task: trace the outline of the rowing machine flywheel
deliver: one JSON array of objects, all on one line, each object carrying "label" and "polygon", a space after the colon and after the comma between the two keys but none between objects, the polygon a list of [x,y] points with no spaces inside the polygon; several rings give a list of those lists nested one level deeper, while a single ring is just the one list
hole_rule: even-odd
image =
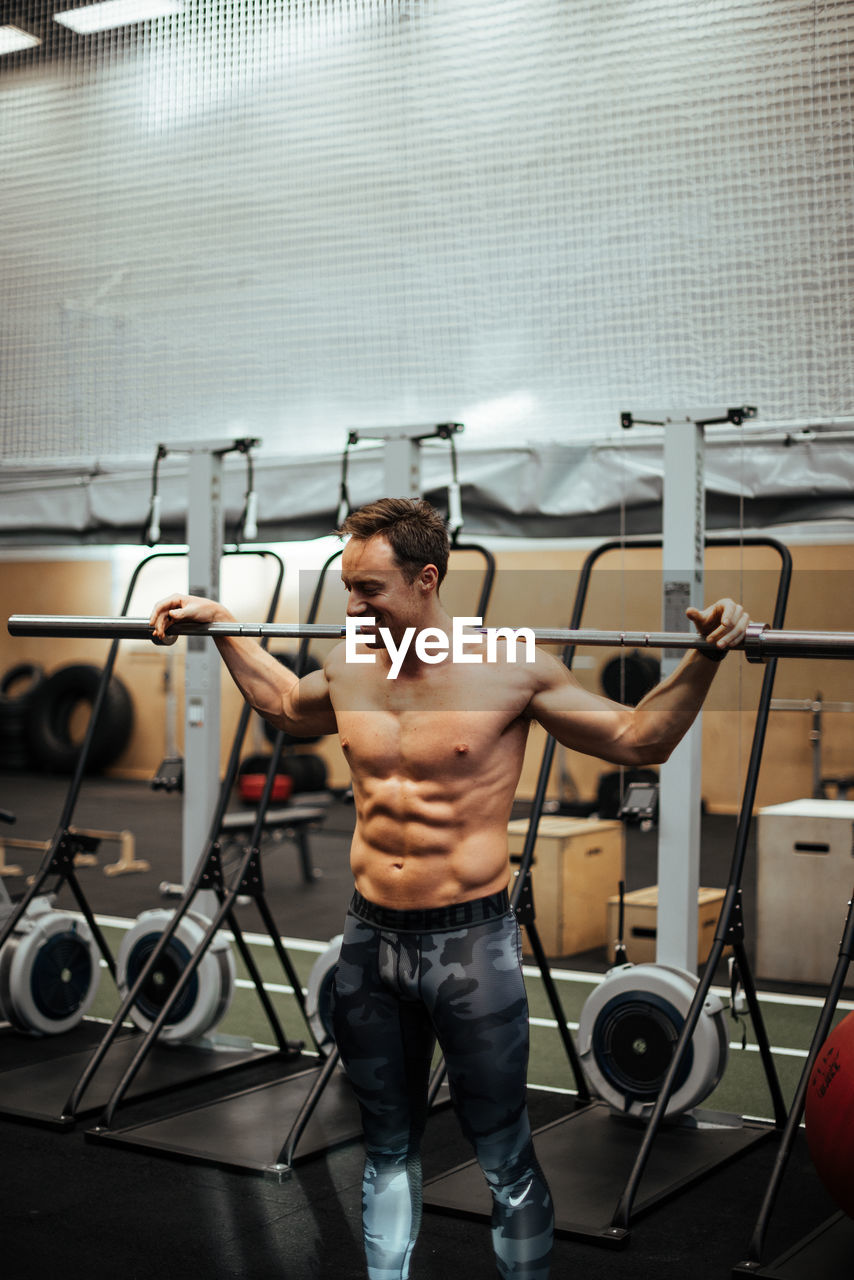
[{"label": "rowing machine flywheel", "polygon": [[18,1029],[34,1035],[60,1034],[77,1025],[91,1006],[100,982],[99,954],[89,927],[81,915],[54,909],[49,897],[37,897],[32,901],[0,952],[0,1015]]},{"label": "rowing machine flywheel", "polygon": [[[165,1042],[184,1042],[200,1038],[223,1017],[230,1003],[235,983],[235,967],[229,939],[224,933],[218,933],[209,946],[197,969],[183,990],[163,1025],[160,1035]],[[191,957],[201,944],[209,922],[197,913],[187,912],[182,918],[155,966],[146,979],[129,1013],[133,1022],[146,1032],[163,1009]],[[122,940],[117,959],[117,982],[123,999],[136,981],[163,934],[170,926],[174,912],[156,907],[141,913]]]},{"label": "rowing machine flywheel", "polygon": [[[579,1022],[577,1049],[592,1089],[617,1113],[645,1119],[650,1115],[661,1090],[698,984],[697,977],[685,971],[657,964],[625,965],[613,967],[586,1001]],[[727,1059],[728,1043],[723,1004],[717,997],[709,994],[680,1066],[664,1116],[672,1119],[692,1109],[711,1093],[723,1074]]]},{"label": "rowing machine flywheel", "polygon": [[306,1000],[306,1012],[318,1046],[323,1049],[331,1048],[334,1043],[334,1036],[332,1026],[332,992],[335,970],[339,959],[343,935],[337,935],[330,942],[327,948],[315,962],[309,976]]}]

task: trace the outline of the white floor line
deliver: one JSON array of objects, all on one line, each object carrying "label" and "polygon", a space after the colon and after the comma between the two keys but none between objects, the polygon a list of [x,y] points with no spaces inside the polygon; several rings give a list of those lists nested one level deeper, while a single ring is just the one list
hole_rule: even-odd
[{"label": "white floor line", "polygon": [[[558,969],[550,969],[551,976],[556,980],[586,983],[590,985],[598,985],[605,975],[583,971],[578,971]],[[540,971],[539,966],[523,965],[523,974],[527,977],[540,977]]]},{"label": "white floor line", "polygon": [[[771,1046],[771,1052],[776,1055],[794,1057],[803,1059],[807,1057],[807,1050]],[[271,993],[285,995],[294,995],[293,986],[266,981],[264,984],[265,990]],[[529,1024],[533,1027],[556,1030],[558,1025],[556,1020],[536,1017],[529,1017]],[[730,1042],[729,1047],[733,1051],[758,1052],[760,1048],[752,1043],[742,1046],[740,1042]],[[250,980],[237,978],[234,986],[239,989],[254,990],[256,985]],[[565,1025],[570,1031],[577,1032],[579,1026],[578,1022],[567,1021]],[[106,969],[106,963],[102,958],[99,962],[100,967]],[[307,996],[308,992],[307,988],[302,988],[303,995]]]},{"label": "white floor line", "polygon": [[127,930],[135,923],[135,920],[119,917],[99,915],[95,914],[95,919],[97,924],[102,927],[109,927]]},{"label": "white floor line", "polygon": [[[790,995],[780,992],[772,992],[759,990],[758,995],[760,1002],[771,1003],[800,1007],[821,1008],[825,1002],[822,997]],[[854,1002],[839,999],[836,1007],[841,1010],[854,1010]]]},{"label": "white floor line", "polygon": [[[807,1058],[808,1050],[771,1046],[771,1052],[779,1056],[787,1056],[801,1058]],[[555,1020],[541,1018],[529,1017],[529,1026],[550,1029],[557,1029],[558,1024]],[[759,1046],[754,1044],[748,1044],[744,1046],[739,1042],[729,1042],[729,1049],[741,1052],[759,1052]],[[565,1025],[570,1031],[577,1032],[579,1027],[577,1022],[567,1021]]]},{"label": "white floor line", "polygon": [[[291,996],[295,994],[293,986],[267,981],[263,984],[265,989],[268,993],[287,995]],[[255,983],[248,979],[235,978],[234,985],[237,989],[255,990]],[[102,957],[99,961],[99,967],[103,969],[107,969],[106,961]],[[302,995],[306,997],[308,993],[307,988],[302,988]]]},{"label": "white floor line", "polygon": [[[825,1002],[821,997],[792,995],[780,992],[759,990],[757,994],[761,1003],[777,1004],[798,1007],[820,1009]],[[605,975],[583,971],[560,969],[550,969],[551,977],[557,981],[575,982],[595,986],[601,983]],[[286,949],[305,953],[322,954],[327,948],[330,942],[288,937],[281,937]],[[118,917],[97,915],[96,920],[99,925],[127,930],[135,924],[135,920]],[[244,932],[243,936],[250,945],[272,947],[273,943],[268,935]],[[523,974],[530,978],[540,978],[541,974],[538,966],[523,965]],[[842,1011],[854,1011],[854,1001],[838,1000],[837,1008]],[[728,988],[712,986],[711,991],[718,996],[727,998],[731,995]],[[541,1024],[556,1026],[556,1022]],[[537,1020],[531,1019],[532,1025],[537,1024]],[[228,929],[222,931],[230,936]]]},{"label": "white floor line", "polygon": [[[294,989],[291,985],[286,985],[264,981],[264,990],[270,993],[288,995],[294,995]],[[255,990],[255,984],[251,980],[239,978],[235,980],[235,987],[239,989],[244,989]],[[303,987],[302,992],[305,997],[307,994],[307,989]]]},{"label": "white floor line", "polygon": [[[757,993],[760,1002],[790,1005],[796,1007],[822,1008],[824,1001],[822,997],[791,994],[760,989]],[[552,978],[559,981],[567,981],[598,985],[606,975],[587,972],[561,969],[550,969]],[[540,977],[539,967],[525,965],[522,972],[528,977]],[[710,991],[719,996],[729,997],[730,993],[728,988],[713,985]],[[854,1002],[839,999],[837,1007],[842,1010],[854,1010]]]},{"label": "white floor line", "polygon": [[[312,940],[293,938],[283,936],[281,940],[286,949],[311,953],[322,954],[329,945],[328,941],[322,942]],[[136,919],[128,919],[119,917],[95,915],[95,919],[100,926],[128,930],[136,923]],[[243,937],[249,945],[273,947],[273,942],[267,934],[259,934],[247,932],[243,932]],[[223,933],[230,937],[231,933],[226,929],[222,929]]]}]

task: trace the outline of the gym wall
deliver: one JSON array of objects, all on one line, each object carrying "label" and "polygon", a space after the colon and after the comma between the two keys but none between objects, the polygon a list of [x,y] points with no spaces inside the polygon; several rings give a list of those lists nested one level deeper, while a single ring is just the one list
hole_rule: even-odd
[{"label": "gym wall", "polygon": [[620,412],[751,402],[767,423],[838,418],[854,404],[850,154],[853,5],[808,0],[326,0],[184,0],[183,14],[84,39],[59,26],[42,0],[19,0],[13,20],[43,36],[42,46],[0,63],[0,168],[4,174],[0,306],[4,342],[0,433],[4,460],[152,456],[159,441],[252,433],[278,454],[340,450],[346,426],[463,420],[471,444],[550,440],[614,431]]},{"label": "gym wall", "polygon": [[[703,714],[703,796],[711,811],[737,811],[749,752],[763,668],[733,657],[722,666]],[[106,551],[84,559],[16,558],[11,552],[0,563],[0,608],[4,613],[115,613],[117,588],[116,564]],[[487,620],[492,625],[566,626],[586,548],[498,550],[498,568]],[[182,643],[164,650],[142,641],[121,644],[116,670],[131,691],[136,714],[132,740],[110,772],[123,777],[150,778],[165,754],[166,695],[163,681],[167,662],[174,661],[178,748],[183,738]],[[583,624],[604,629],[661,629],[659,553],[617,551],[604,558],[592,577]],[[787,627],[854,631],[854,599],[847,587],[854,564],[854,545],[836,543],[792,545],[794,571]],[[758,805],[775,804],[812,794],[811,720],[807,712],[773,711],[760,776]],[[769,552],[735,549],[708,553],[705,597],[741,596],[753,617],[768,621],[772,615],[778,558]],[[850,698],[849,663],[789,659],[778,664],[775,698],[842,700]],[[73,661],[103,663],[109,645],[104,641],[11,638],[0,629],[0,673],[21,662],[37,662],[49,671]],[[269,573],[249,561],[224,582],[223,599],[243,618],[254,621],[265,615]],[[854,715],[827,712],[823,718],[822,763],[825,776],[854,773]],[[583,799],[593,798],[603,765],[574,752],[557,751],[549,794],[566,794],[570,784]],[[455,555],[442,600],[452,612],[470,614],[478,597],[482,567],[480,558],[460,553]],[[573,671],[584,686],[601,693],[601,669],[618,650],[578,650]],[[312,572],[292,574],[276,620],[291,621],[304,613],[300,600],[314,583]],[[223,766],[240,711],[240,699],[227,676],[222,677]],[[132,615],[146,614],[152,601],[172,589],[176,570],[169,565],[140,589]],[[518,793],[524,797],[533,793],[545,736],[534,726]],[[324,740],[315,748],[327,761],[331,786],[347,785],[347,767],[335,739]],[[317,621],[341,622],[343,595],[333,569]],[[267,748],[260,722],[253,718],[245,752]],[[319,657],[331,642],[313,649]],[[288,563],[288,546],[278,548]]]}]

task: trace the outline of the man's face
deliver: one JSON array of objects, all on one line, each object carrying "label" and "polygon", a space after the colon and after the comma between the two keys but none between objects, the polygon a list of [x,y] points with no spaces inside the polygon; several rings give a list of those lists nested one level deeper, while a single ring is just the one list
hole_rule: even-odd
[{"label": "man's face", "polygon": [[383,647],[377,630],[381,626],[387,628],[398,645],[407,626],[421,627],[426,595],[417,578],[411,584],[396,561],[392,548],[382,534],[366,540],[351,538],[344,550],[341,563],[341,579],[348,593],[347,615],[353,617],[374,617],[377,631],[375,640],[365,640],[373,648]]}]

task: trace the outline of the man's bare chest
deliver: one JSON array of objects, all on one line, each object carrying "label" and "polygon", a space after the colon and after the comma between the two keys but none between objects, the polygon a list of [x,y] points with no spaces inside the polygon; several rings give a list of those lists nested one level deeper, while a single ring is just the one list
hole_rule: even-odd
[{"label": "man's bare chest", "polygon": [[482,767],[498,747],[513,750],[515,739],[525,740],[528,723],[522,718],[528,694],[518,681],[503,681],[471,673],[467,678],[458,672],[442,673],[443,678],[403,681],[344,678],[333,683],[330,690],[338,725],[339,739],[352,767],[374,774],[401,773],[420,778],[449,773],[464,774]]}]

